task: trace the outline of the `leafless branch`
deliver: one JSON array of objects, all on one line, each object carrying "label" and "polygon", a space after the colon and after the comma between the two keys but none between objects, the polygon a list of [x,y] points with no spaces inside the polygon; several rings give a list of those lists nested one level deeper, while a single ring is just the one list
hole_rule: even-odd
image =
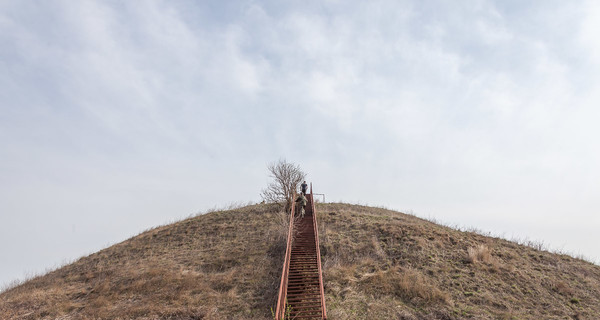
[{"label": "leafless branch", "polygon": [[300,184],[305,178],[306,175],[299,166],[288,162],[284,159],[282,159],[277,162],[272,163],[267,166],[269,172],[269,176],[274,179],[266,188],[261,191],[261,196],[264,201],[270,203],[284,203],[286,211],[290,209]]}]

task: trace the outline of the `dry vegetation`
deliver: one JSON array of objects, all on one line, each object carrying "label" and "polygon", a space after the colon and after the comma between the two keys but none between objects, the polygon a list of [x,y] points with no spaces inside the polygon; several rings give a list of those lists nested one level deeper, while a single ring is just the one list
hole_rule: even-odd
[{"label": "dry vegetation", "polygon": [[326,297],[330,319],[600,319],[600,267],[566,255],[558,255],[503,240],[441,226],[409,215],[383,209],[343,204],[322,204],[317,206]]},{"label": "dry vegetation", "polygon": [[[600,319],[600,267],[566,255],[553,254],[504,240],[451,229],[408,215],[383,209],[343,204],[321,204],[317,206],[326,297],[329,319]],[[0,294],[0,319],[270,319],[278,288],[287,228],[285,217],[274,206],[257,205],[233,210],[213,212],[151,230]]]},{"label": "dry vegetation", "polygon": [[287,226],[284,215],[270,205],[257,205],[229,211],[212,212],[170,225],[157,228],[84,258],[70,265],[27,282],[0,295],[0,319],[270,319],[270,306],[276,303],[282,259],[284,255]]}]

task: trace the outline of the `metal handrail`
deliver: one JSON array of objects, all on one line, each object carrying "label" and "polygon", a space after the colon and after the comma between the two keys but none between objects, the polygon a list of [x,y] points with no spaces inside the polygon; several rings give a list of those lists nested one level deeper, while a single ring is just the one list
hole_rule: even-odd
[{"label": "metal handrail", "polygon": [[323,201],[321,202],[325,203],[326,202],[325,199],[325,194],[318,193],[314,193],[314,195],[318,195],[323,196]]},{"label": "metal handrail", "polygon": [[278,298],[277,306],[275,314],[275,319],[280,320],[284,319],[285,308],[287,296],[288,277],[289,271],[290,262],[291,254],[291,249],[293,237],[294,216],[295,210],[295,206],[293,201],[291,207],[289,227],[287,241],[286,253],[283,267]]},{"label": "metal handrail", "polygon": [[316,251],[318,266],[319,282],[321,297],[322,315],[323,319],[327,319],[326,310],[323,282],[321,263],[321,259],[319,242],[318,229],[316,214],[315,202],[313,197],[312,182],[310,188],[313,219],[314,230],[316,246]]}]

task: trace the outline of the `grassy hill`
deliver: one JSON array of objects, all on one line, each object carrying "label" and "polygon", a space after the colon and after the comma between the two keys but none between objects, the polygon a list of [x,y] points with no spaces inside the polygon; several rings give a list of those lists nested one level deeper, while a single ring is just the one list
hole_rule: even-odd
[{"label": "grassy hill", "polygon": [[[600,267],[566,255],[557,255],[504,240],[456,230],[401,213],[383,209],[343,204],[317,204],[325,289],[329,319],[600,319]],[[273,205],[255,205],[232,210],[212,212],[151,230],[6,291],[0,294],[0,319],[271,319],[271,308],[275,305],[285,246],[287,220]]]}]

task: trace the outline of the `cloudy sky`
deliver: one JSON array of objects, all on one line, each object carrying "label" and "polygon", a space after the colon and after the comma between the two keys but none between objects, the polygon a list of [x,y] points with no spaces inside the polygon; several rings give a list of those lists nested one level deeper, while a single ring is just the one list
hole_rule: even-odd
[{"label": "cloudy sky", "polygon": [[542,241],[554,250],[564,250],[600,262],[600,196],[600,5],[593,1],[339,1],[9,1],[0,2],[0,286],[59,265],[118,242],[154,226],[236,202],[257,201],[268,180],[266,164],[283,157],[303,167],[317,192],[326,194],[326,200],[384,206],[464,227],[473,227],[507,237]]}]

